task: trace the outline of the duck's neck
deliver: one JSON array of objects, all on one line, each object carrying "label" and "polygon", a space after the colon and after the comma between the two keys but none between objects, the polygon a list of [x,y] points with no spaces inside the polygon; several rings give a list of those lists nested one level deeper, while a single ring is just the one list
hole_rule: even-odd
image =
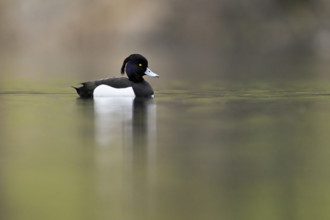
[{"label": "duck's neck", "polygon": [[136,83],[140,83],[144,81],[143,77],[137,74],[132,74],[134,75],[129,76],[129,80]]}]

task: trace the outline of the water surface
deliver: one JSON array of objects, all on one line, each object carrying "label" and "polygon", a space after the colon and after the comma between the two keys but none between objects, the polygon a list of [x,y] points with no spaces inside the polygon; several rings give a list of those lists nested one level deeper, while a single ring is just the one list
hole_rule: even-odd
[{"label": "water surface", "polygon": [[108,99],[86,100],[78,99],[73,90],[56,91],[42,88],[21,90],[2,89],[0,96],[0,194],[0,217],[7,220],[26,219],[164,219],[329,219],[330,192],[330,136],[330,86],[322,84],[300,84],[288,86],[276,86],[268,84],[244,84],[240,85],[205,86],[197,89],[157,90],[155,99]]}]

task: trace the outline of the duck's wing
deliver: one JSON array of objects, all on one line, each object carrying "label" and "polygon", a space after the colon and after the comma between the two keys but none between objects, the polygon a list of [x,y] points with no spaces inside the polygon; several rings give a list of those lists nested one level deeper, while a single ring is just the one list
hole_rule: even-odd
[{"label": "duck's wing", "polygon": [[77,90],[78,95],[82,98],[92,98],[93,96],[94,89],[100,85],[107,85],[116,88],[125,88],[130,87],[132,86],[132,82],[127,78],[123,77],[117,78],[112,77],[114,78],[108,78],[94,81],[82,82],[81,85],[83,86],[79,87],[72,87]]}]

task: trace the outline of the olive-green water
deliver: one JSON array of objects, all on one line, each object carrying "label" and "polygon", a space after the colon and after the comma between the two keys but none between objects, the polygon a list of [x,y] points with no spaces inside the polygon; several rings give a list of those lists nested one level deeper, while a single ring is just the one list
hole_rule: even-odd
[{"label": "olive-green water", "polygon": [[63,89],[49,89],[45,86],[20,88],[19,83],[1,90],[0,99],[0,220],[20,220],[59,219],[63,220],[144,219],[160,220],[205,219],[251,220],[278,219],[330,219],[330,85],[307,83],[282,86],[271,84],[210,85],[198,88],[176,86],[183,89],[156,89],[156,96],[153,100],[111,99],[84,100],[78,99],[74,91],[61,85]]}]

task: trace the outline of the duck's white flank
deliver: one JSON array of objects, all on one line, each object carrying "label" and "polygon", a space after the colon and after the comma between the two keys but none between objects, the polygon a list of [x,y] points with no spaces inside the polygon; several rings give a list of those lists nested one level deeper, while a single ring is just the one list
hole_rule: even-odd
[{"label": "duck's white flank", "polygon": [[135,97],[135,94],[132,87],[123,88],[117,89],[119,88],[114,88],[110,86],[105,85],[101,85],[96,88],[95,87],[94,94],[93,92],[94,97]]}]

